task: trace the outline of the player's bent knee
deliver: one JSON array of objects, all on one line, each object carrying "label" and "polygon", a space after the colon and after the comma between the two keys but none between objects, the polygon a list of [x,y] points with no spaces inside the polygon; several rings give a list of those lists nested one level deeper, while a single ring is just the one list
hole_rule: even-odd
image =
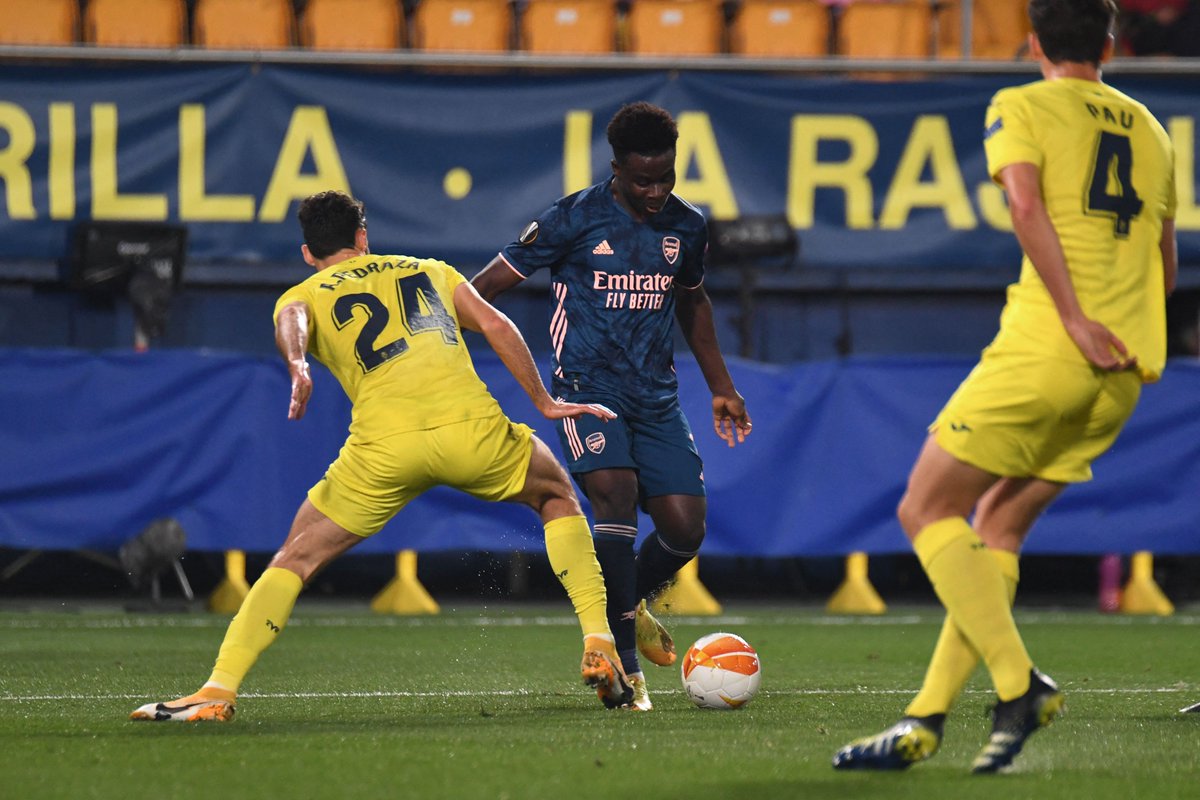
[{"label": "player's bent knee", "polygon": [[911,493],[906,492],[897,507],[896,514],[901,526],[909,540],[913,540],[922,528],[929,523],[924,520],[928,515],[927,510],[915,499]]},{"label": "player's bent knee", "polygon": [[669,495],[652,498],[648,501],[647,508],[653,521],[660,540],[668,547],[679,552],[693,552],[699,549],[705,537],[706,527],[707,501],[703,496],[679,495]]},{"label": "player's bent knee", "polygon": [[568,514],[577,515],[582,514],[582,510],[576,494],[565,472],[560,467],[552,476],[548,476],[541,491],[541,505],[544,509],[551,504],[560,512],[559,516]]},{"label": "player's bent knee", "polygon": [[635,473],[626,469],[605,469],[585,474],[583,481],[590,502],[598,518],[628,518],[636,514],[638,499],[638,485]]},{"label": "player's bent knee", "polygon": [[319,569],[322,565],[314,562],[310,559],[297,558],[280,549],[268,564],[268,568],[285,569],[297,575],[306,585],[310,579]]},{"label": "player's bent knee", "polygon": [[567,516],[582,516],[583,512],[578,500],[568,485],[563,485],[564,491],[559,490],[557,486],[549,486],[541,485],[532,487],[527,484],[526,489],[518,496],[511,498],[513,502],[519,502],[529,506],[545,521]]},{"label": "player's bent knee", "polygon": [[986,546],[990,549],[1002,550],[1014,553],[1019,553],[1023,544],[1026,532],[1007,529],[1001,530],[977,528],[977,533]]},{"label": "player's bent knee", "polygon": [[315,574],[347,550],[361,542],[365,538],[342,527],[312,505],[307,499],[300,511],[286,540],[272,558],[269,567],[286,569],[296,574],[306,583]]},{"label": "player's bent knee", "polygon": [[[313,536],[306,538],[289,540],[274,556],[268,566],[272,568],[286,569],[298,575],[305,584],[318,572],[338,557],[349,545],[342,542],[328,542],[319,537]],[[362,540],[355,536],[354,542]]]},{"label": "player's bent knee", "polygon": [[680,552],[693,552],[699,550],[705,538],[706,530],[704,522],[700,522],[680,529],[658,529],[659,537],[667,547]]},{"label": "player's bent knee", "polygon": [[545,518],[583,514],[580,505],[564,468],[558,463],[545,445],[535,438],[534,446],[524,486],[520,492],[508,500],[525,504],[531,507]]}]

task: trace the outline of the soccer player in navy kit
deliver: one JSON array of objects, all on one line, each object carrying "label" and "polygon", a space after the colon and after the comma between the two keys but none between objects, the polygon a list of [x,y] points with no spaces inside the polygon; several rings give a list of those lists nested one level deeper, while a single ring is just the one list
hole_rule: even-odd
[{"label": "soccer player in navy kit", "polygon": [[[621,107],[606,129],[613,153],[611,178],[553,203],[471,281],[488,301],[543,268],[552,270],[551,340],[554,352],[553,393],[566,401],[602,403],[619,415],[605,426],[581,418],[557,425],[569,468],[592,503],[597,554],[608,589],[608,617],[626,673],[634,687],[633,709],[652,710],[637,653],[664,667],[675,662],[674,644],[666,630],[646,611],[645,600],[661,589],[698,551],[705,534],[706,503],[702,463],[679,403],[673,360],[673,319],[677,319],[712,393],[714,431],[732,448],[752,431],[743,397],[737,392],[718,345],[709,298],[702,286],[708,228],[701,212],[674,195],[677,128],[667,111],[643,101]],[[638,504],[652,517],[655,528],[635,554]]]}]

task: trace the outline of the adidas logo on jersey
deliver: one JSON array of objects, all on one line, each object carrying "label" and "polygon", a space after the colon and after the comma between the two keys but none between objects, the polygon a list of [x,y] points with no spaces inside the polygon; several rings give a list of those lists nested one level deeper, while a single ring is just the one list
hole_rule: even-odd
[{"label": "adidas logo on jersey", "polygon": [[592,251],[593,254],[598,255],[613,255],[614,251],[607,241],[608,240],[602,240],[602,242],[595,247]]}]

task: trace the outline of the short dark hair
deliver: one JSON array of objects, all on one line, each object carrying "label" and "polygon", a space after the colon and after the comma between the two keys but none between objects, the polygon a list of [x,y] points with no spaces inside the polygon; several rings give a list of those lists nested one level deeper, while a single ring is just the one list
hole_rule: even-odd
[{"label": "short dark hair", "polygon": [[675,122],[666,110],[644,101],[623,105],[614,116],[607,127],[607,137],[617,161],[622,161],[631,153],[644,156],[658,155],[674,149],[678,136],[678,130]]},{"label": "short dark hair", "polygon": [[1098,66],[1118,12],[1115,0],[1029,0],[1028,13],[1032,27],[1047,58],[1054,63],[1066,62],[1087,63]]},{"label": "short dark hair", "polygon": [[340,191],[330,190],[306,197],[300,204],[297,214],[305,244],[314,258],[322,259],[345,248],[354,248],[356,231],[367,228],[363,203]]}]

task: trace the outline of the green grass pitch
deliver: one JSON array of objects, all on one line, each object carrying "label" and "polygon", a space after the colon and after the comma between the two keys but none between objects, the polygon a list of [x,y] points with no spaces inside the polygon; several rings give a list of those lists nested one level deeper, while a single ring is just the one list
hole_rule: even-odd
[{"label": "green grass pitch", "polygon": [[894,609],[880,618],[829,617],[816,608],[726,605],[727,617],[666,619],[681,646],[715,629],[735,631],[758,647],[764,666],[763,686],[754,702],[735,712],[699,711],[685,699],[675,668],[649,668],[654,713],[607,712],[578,681],[579,632],[566,606],[468,606],[421,618],[381,617],[355,606],[328,606],[302,599],[292,622],[247,678],[236,719],[228,724],[151,724],[126,721],[134,706],[191,692],[206,677],[227,620],[211,615],[135,615],[96,611],[0,611],[0,797],[24,800],[43,798],[423,798],[581,798],[664,800],[678,798],[836,798],[1159,799],[1200,797],[1200,714],[1180,714],[1177,709],[1200,700],[1200,616],[1187,609],[1166,619],[1133,618],[1078,611],[1018,611],[1018,620],[1034,659],[1067,691],[1068,715],[1033,737],[1010,775],[971,776],[967,767],[988,733],[986,675],[980,670],[949,720],[942,750],[931,760],[903,773],[837,773],[830,766],[831,753],[851,738],[876,731],[896,720],[920,679],[941,620],[934,608]]}]

